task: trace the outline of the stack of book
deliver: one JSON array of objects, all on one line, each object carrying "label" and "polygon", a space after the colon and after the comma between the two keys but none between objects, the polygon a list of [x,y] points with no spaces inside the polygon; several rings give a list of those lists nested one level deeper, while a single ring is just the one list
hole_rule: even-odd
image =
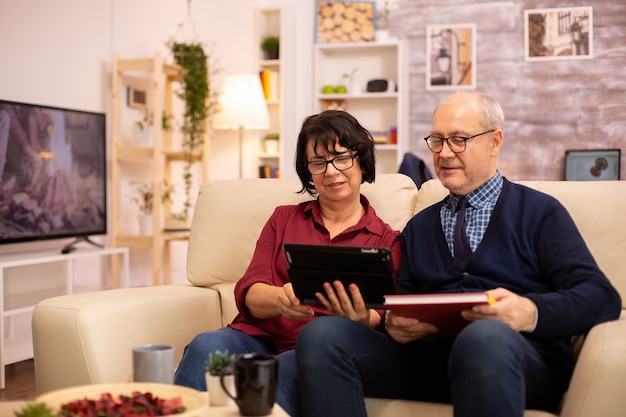
[{"label": "stack of book", "polygon": [[279,73],[270,69],[265,69],[260,72],[260,77],[263,90],[266,101],[279,100]]},{"label": "stack of book", "polygon": [[259,166],[259,178],[280,178],[280,173],[278,168],[273,166],[267,165],[263,165]]}]

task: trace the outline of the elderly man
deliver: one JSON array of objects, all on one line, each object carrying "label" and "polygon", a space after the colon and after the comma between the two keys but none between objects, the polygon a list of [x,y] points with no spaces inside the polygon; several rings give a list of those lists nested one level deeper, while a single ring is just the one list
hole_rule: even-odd
[{"label": "elderly man", "polygon": [[[456,417],[493,416],[521,417],[526,407],[556,412],[574,367],[570,336],[588,332],[595,324],[618,318],[621,306],[620,297],[596,263],[566,209],[553,197],[508,181],[498,171],[496,161],[503,144],[503,113],[499,104],[489,97],[474,93],[461,93],[447,98],[434,110],[431,133],[424,139],[432,152],[436,175],[450,192],[445,199],[417,214],[402,231],[402,258],[397,280],[400,293],[430,293],[487,291],[496,301],[493,305],[476,306],[461,313],[470,323],[455,337],[439,336],[434,325],[387,312],[383,326],[375,330],[341,317],[323,317],[306,325],[299,335],[296,348],[304,416],[366,416],[363,397],[401,398],[452,403]],[[347,301],[347,293],[341,290],[323,301],[331,306]]]}]

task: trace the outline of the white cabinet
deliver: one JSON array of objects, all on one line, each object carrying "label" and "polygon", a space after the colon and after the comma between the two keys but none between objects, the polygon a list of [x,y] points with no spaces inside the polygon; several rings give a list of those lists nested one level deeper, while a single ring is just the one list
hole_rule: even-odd
[{"label": "white cabinet", "polygon": [[[57,252],[43,252],[6,255],[0,255],[0,389],[5,388],[5,365],[25,360],[33,357],[32,336],[30,332],[19,334],[15,332],[14,321],[20,317],[26,317],[33,312],[35,305],[40,301],[47,298],[64,294],[70,294],[76,291],[78,283],[74,276],[74,262],[83,259],[87,260],[93,265],[93,258],[110,257],[114,268],[120,266],[122,274],[121,281],[119,277],[119,270],[112,270],[111,288],[129,287],[129,253],[126,247],[100,249],[86,248],[79,248],[75,251],[68,254],[61,254]],[[33,265],[63,263],[65,272],[65,281],[61,288],[51,287],[29,291],[23,291],[13,294],[7,290],[19,284],[11,281],[20,281],[23,285],[25,280],[29,279],[29,274],[20,272],[20,276],[9,279],[8,273],[5,277],[5,271],[15,268],[23,268]],[[122,263],[118,262],[117,256],[122,256]]]},{"label": "white cabinet", "polygon": [[[280,8],[258,8],[256,12],[256,35],[255,44],[258,52],[255,60],[264,89],[268,111],[270,118],[270,128],[265,132],[259,135],[257,150],[257,162],[259,169],[259,177],[279,177],[282,165],[283,118],[283,96],[282,91],[283,79],[282,52],[284,48],[280,48],[282,18]],[[278,56],[268,56],[261,46],[263,41],[270,37],[279,39]],[[279,138],[273,139],[267,144],[266,137]]]},{"label": "white cabinet", "polygon": [[[356,117],[360,123],[372,133],[376,140],[377,173],[397,172],[402,158],[409,146],[407,113],[409,85],[406,75],[407,71],[404,55],[406,48],[402,40],[382,43],[377,42],[316,44],[314,50],[314,89],[315,104],[317,112],[330,108],[338,108],[347,111]],[[343,85],[347,91],[340,90],[325,94],[329,87],[335,88]],[[375,92],[367,92],[369,81],[373,81]]]}]

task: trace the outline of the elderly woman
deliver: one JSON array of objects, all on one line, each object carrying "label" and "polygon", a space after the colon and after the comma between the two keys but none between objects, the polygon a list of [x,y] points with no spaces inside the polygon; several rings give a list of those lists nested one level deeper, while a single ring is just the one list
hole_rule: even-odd
[{"label": "elderly woman", "polygon": [[[318,296],[324,307],[305,305],[295,295],[288,276],[286,259],[283,250],[283,243],[298,243],[330,245],[387,247],[391,249],[395,270],[399,268],[400,256],[399,233],[379,218],[360,189],[363,182],[373,182],[375,178],[375,160],[373,139],[368,131],[350,114],[342,111],[329,110],[309,117],[304,121],[298,139],[295,162],[296,170],[302,184],[301,193],[307,192],[316,199],[298,204],[277,207],[265,225],[258,240],[250,265],[235,287],[235,296],[239,314],[226,328],[197,335],[186,348],[175,376],[175,383],[205,390],[204,363],[210,352],[227,350],[232,353],[264,352],[278,354],[279,368],[277,403],[293,417],[301,414],[294,347],[298,333],[305,324],[319,316],[335,314],[374,328],[381,323],[380,313],[365,306],[358,288],[352,284],[348,289],[338,282],[325,284],[326,294]],[[338,303],[338,296],[350,292],[353,301],[351,305]]]}]

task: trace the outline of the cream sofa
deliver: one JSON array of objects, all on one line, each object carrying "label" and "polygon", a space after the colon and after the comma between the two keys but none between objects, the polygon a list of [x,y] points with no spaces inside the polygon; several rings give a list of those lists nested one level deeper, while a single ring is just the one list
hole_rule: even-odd
[{"label": "cream sofa", "polygon": [[[131,346],[142,343],[166,343],[175,345],[179,359],[185,346],[195,334],[225,326],[236,314],[233,293],[234,284],[243,273],[250,259],[260,230],[276,205],[296,203],[309,197],[294,192],[301,187],[296,179],[215,181],[203,184],[197,201],[188,250],[188,279],[192,285],[165,286],[119,289],[55,297],[43,301],[36,306],[32,320],[37,391],[41,393],[68,386],[131,380]],[[626,223],[623,216],[626,203],[626,182],[573,182],[523,181],[524,184],[555,196],[568,208],[600,265],[626,300]],[[598,325],[588,335],[581,351],[569,391],[564,401],[561,416],[611,417],[623,416],[626,404],[623,388],[626,384],[626,319]],[[441,199],[447,192],[437,180],[429,181],[418,191],[412,181],[402,174],[378,175],[375,185],[365,184],[363,189],[379,215],[395,228],[401,229],[413,214]],[[369,416],[453,416],[450,405],[367,398]],[[551,416],[549,413],[528,410],[525,416]]]}]

